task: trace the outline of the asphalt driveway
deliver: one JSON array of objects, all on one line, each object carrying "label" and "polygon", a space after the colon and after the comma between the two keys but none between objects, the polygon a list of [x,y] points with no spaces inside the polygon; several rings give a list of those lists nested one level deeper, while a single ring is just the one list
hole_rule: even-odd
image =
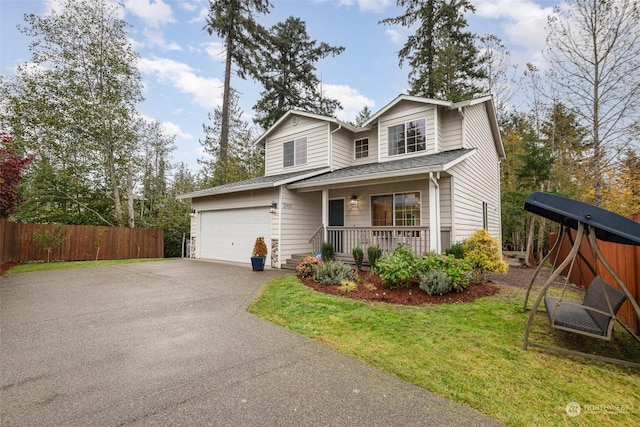
[{"label": "asphalt driveway", "polygon": [[246,309],[268,280],[288,273],[272,269],[257,274],[248,267],[192,260],[169,260],[156,262],[0,276],[0,328],[1,364],[0,424],[4,426],[127,425],[304,426],[355,426],[500,425],[494,420],[414,386],[310,340],[248,314]]}]

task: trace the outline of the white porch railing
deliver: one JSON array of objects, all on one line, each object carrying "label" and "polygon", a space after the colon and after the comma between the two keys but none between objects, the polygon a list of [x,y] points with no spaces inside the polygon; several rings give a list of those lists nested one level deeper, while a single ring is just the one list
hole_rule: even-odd
[{"label": "white porch railing", "polygon": [[[382,227],[378,226],[360,227],[341,227],[329,226],[327,230],[327,240],[333,244],[335,253],[351,255],[353,248],[361,247],[366,255],[369,246],[379,246],[383,253],[393,252],[398,246],[407,245],[417,254],[423,254],[429,251],[429,227]],[[310,240],[314,252],[320,252],[322,243],[322,228],[321,226]],[[450,229],[441,229],[441,245],[443,250],[450,246]]]}]

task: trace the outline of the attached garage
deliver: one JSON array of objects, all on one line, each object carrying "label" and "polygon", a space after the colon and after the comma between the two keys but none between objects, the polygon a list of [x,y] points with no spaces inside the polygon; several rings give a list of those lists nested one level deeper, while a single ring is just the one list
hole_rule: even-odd
[{"label": "attached garage", "polygon": [[202,258],[245,263],[249,263],[256,237],[263,236],[270,251],[271,244],[271,215],[266,207],[254,207],[252,208],[234,209],[210,211],[204,211],[200,213],[200,223],[198,235],[200,241],[198,258]]}]

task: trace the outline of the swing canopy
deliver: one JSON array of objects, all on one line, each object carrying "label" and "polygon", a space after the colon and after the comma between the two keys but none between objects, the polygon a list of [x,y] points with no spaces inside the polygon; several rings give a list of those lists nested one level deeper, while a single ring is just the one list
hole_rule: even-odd
[{"label": "swing canopy", "polygon": [[583,202],[548,193],[534,192],[525,199],[524,209],[538,215],[575,230],[580,222],[588,226],[595,232],[596,238],[602,241],[629,245],[640,246],[640,223],[605,209]]},{"label": "swing canopy", "polygon": [[[614,322],[618,322],[640,343],[640,337],[617,317],[617,312],[625,301],[629,301],[637,318],[640,320],[640,307],[627,287],[605,259],[598,245],[598,240],[620,244],[640,246],[640,223],[604,209],[579,201],[548,193],[534,192],[528,196],[523,209],[560,224],[560,232],[554,246],[540,263],[528,287],[524,304],[525,312],[528,308],[528,300],[536,278],[545,262],[566,236],[572,245],[570,252],[555,268],[545,283],[532,308],[526,328],[523,349],[526,350],[529,345],[558,351],[569,354],[575,354],[640,368],[640,363],[589,354],[582,352],[537,344],[529,341],[529,335],[536,312],[543,300],[551,327],[578,334],[611,341]],[[587,264],[596,276],[586,291],[583,302],[564,300],[564,289],[560,298],[547,295],[547,290],[566,267],[571,273],[576,257],[582,257],[579,250],[583,236],[591,248],[595,259],[595,269]],[[614,279],[618,287],[613,286],[602,279],[597,272],[598,268],[598,260]],[[576,230],[575,240],[571,237],[570,229]],[[568,283],[569,274],[565,281],[565,290]]]}]

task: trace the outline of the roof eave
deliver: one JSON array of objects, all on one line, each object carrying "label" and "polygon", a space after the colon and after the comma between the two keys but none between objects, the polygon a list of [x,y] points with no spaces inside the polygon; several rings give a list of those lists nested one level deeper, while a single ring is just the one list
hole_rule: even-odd
[{"label": "roof eave", "polygon": [[424,174],[431,172],[437,172],[444,171],[443,165],[439,164],[440,165],[434,165],[407,169],[381,172],[363,175],[338,178],[324,180],[320,183],[293,183],[287,186],[290,189],[300,189],[320,187],[324,187],[328,185],[346,184],[374,180]]}]

